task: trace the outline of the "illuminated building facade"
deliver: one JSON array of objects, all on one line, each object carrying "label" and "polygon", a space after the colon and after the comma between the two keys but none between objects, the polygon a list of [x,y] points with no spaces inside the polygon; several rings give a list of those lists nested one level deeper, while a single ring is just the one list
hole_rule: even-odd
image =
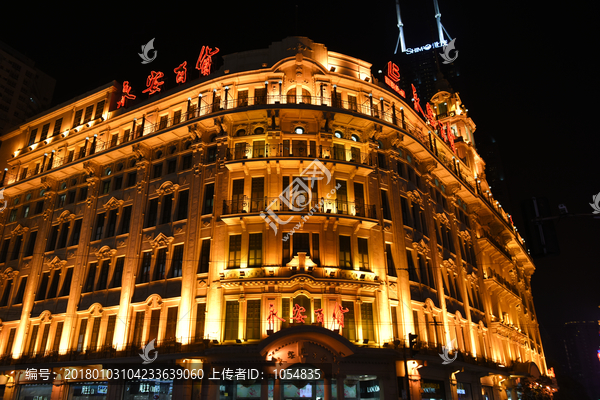
[{"label": "illuminated building facade", "polygon": [[[422,107],[429,111],[445,101],[448,114],[424,120],[414,109],[420,100],[407,101],[383,83],[373,82],[369,63],[334,52],[303,37],[290,37],[265,49],[225,56],[222,68],[176,89],[153,94],[143,93],[142,83],[109,84],[34,119],[5,136],[2,148],[6,208],[1,215],[0,267],[1,381],[5,399],[43,398],[78,399],[94,390],[95,398],[126,398],[279,399],[302,398],[517,399],[518,380],[547,371],[531,295],[530,279],[535,268],[517,232],[487,188],[483,163],[473,145],[474,126],[457,96],[443,91]],[[260,380],[159,382],[155,385],[133,380],[117,384],[108,380],[73,378],[73,366],[98,371],[117,365],[141,365],[140,350],[153,339],[161,363],[193,361],[209,372],[226,364],[270,362],[276,368],[322,365],[324,373],[317,378]],[[50,368],[52,384],[27,374],[27,368]],[[439,355],[451,342],[456,350],[447,354],[453,364],[444,365]],[[314,165],[323,166],[320,177],[302,172]],[[159,87],[154,71],[147,81],[148,87]],[[211,72],[204,62],[199,71]]]}]

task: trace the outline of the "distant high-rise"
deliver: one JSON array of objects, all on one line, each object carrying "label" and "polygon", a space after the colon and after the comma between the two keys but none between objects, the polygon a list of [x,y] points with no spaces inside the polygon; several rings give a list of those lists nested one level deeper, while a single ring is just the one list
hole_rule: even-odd
[{"label": "distant high-rise", "polygon": [[579,382],[586,390],[591,399],[596,399],[600,398],[600,361],[599,357],[600,345],[600,321],[574,321],[565,324],[565,349],[567,356],[567,367],[573,379]]},{"label": "distant high-rise", "polygon": [[33,61],[0,41],[0,135],[4,134],[7,129],[23,122],[28,118],[48,108],[52,99],[56,81],[46,74],[35,67]]}]

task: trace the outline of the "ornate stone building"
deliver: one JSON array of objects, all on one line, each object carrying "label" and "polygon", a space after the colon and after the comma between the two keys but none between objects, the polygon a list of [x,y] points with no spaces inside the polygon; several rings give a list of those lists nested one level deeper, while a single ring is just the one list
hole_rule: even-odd
[{"label": "ornate stone building", "polygon": [[[421,111],[417,95],[410,101],[372,77],[370,63],[334,52],[304,37],[291,37],[260,50],[225,56],[222,68],[204,77],[149,96],[133,84],[113,82],[34,118],[3,137],[1,152],[5,208],[0,215],[0,370],[0,384],[6,399],[154,398],[243,399],[364,399],[517,399],[524,381],[547,373],[529,282],[535,268],[512,221],[493,198],[485,179],[485,165],[474,147],[474,125],[458,95],[440,91]],[[204,379],[115,380],[104,375],[109,368],[136,368],[155,354],[161,366],[190,365],[203,369]],[[262,378],[226,379],[224,367],[260,370]],[[156,352],[139,352],[153,341]],[[303,377],[293,375],[302,369],[313,371]],[[439,352],[454,361],[444,364]]]}]

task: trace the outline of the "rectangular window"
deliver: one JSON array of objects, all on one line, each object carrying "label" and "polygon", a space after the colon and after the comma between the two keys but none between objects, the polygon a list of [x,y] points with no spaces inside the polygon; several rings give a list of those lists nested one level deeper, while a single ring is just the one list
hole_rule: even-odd
[{"label": "rectangular window", "polygon": [[80,352],[83,350],[85,336],[87,328],[87,319],[83,319],[80,323],[80,327],[79,332],[77,343],[77,351]]},{"label": "rectangular window", "polygon": [[391,213],[389,204],[388,200],[387,191],[383,190],[381,190],[382,209],[383,213],[383,218],[389,220],[391,220]]},{"label": "rectangular window", "polygon": [[135,317],[132,341],[134,347],[140,347],[142,342],[142,338],[143,328],[144,323],[145,311],[139,311],[135,313]]},{"label": "rectangular window", "polygon": [[156,309],[151,311],[150,323],[148,339],[148,343],[149,342],[153,340],[158,340],[158,333],[160,321],[160,315],[161,311],[160,309]]},{"label": "rectangular window", "polygon": [[217,156],[217,148],[216,146],[212,146],[207,149],[206,163],[208,164],[216,162]]},{"label": "rectangular window", "polygon": [[2,297],[0,301],[0,307],[4,307],[8,305],[8,302],[10,297],[10,293],[12,289],[13,284],[13,280],[11,279],[6,282],[4,291],[2,295]]},{"label": "rectangular window", "polygon": [[406,226],[413,227],[413,225],[410,219],[409,215],[410,211],[407,199],[405,197],[401,197],[401,206],[402,212],[403,224]]},{"label": "rectangular window", "polygon": [[178,193],[178,194],[177,216],[176,221],[182,220],[188,218],[188,212],[189,194],[189,190],[183,190]]},{"label": "rectangular window", "polygon": [[86,281],[84,288],[83,293],[85,293],[93,291],[96,274],[96,271],[97,263],[95,262],[90,263]]},{"label": "rectangular window", "polygon": [[373,310],[373,303],[361,303],[361,312],[362,328],[363,340],[367,340],[367,339],[371,342],[375,341],[374,327]]},{"label": "rectangular window", "polygon": [[415,282],[419,282],[413,258],[412,253],[411,251],[407,249],[406,251],[406,255],[407,259],[409,276],[409,280]]},{"label": "rectangular window", "polygon": [[105,100],[101,100],[101,101],[97,103],[95,112],[94,119],[98,119],[101,117],[104,110]]},{"label": "rectangular window", "polygon": [[35,212],[34,216],[35,215],[41,214],[43,212],[43,208],[44,202],[43,200],[36,202]]},{"label": "rectangular window", "polygon": [[242,91],[238,91],[238,103],[237,107],[243,107],[248,106],[248,90],[244,90]]},{"label": "rectangular window", "polygon": [[39,324],[33,326],[32,331],[30,336],[30,340],[27,354],[30,355],[34,355],[35,353],[35,344],[36,346],[37,337],[39,329]]},{"label": "rectangular window", "polygon": [[109,179],[102,182],[102,190],[101,195],[104,195],[109,193],[110,191],[110,186],[111,180]]},{"label": "rectangular window", "polygon": [[[8,252],[10,244],[11,239],[6,239],[3,241],[2,248],[0,254],[0,263],[5,263],[8,255]],[[33,254],[33,250],[31,254],[32,255]],[[36,233],[37,235],[37,230]]]},{"label": "rectangular window", "polygon": [[28,146],[30,146],[36,143],[36,138],[38,129],[33,129],[31,132],[28,143]]},{"label": "rectangular window", "polygon": [[267,89],[265,88],[256,88],[254,94],[255,94],[254,103],[255,104],[266,104],[267,102]]},{"label": "rectangular window", "polygon": [[27,218],[29,215],[30,209],[30,205],[27,205],[23,207],[23,218]]},{"label": "rectangular window", "polygon": [[123,180],[123,175],[118,175],[120,176],[115,177],[113,181],[113,190],[119,190],[122,188]]},{"label": "rectangular window", "polygon": [[105,218],[106,213],[102,213],[97,215],[95,229],[94,240],[99,240],[102,238],[102,234],[104,226]]},{"label": "rectangular window", "polygon": [[123,215],[122,219],[121,224],[120,234],[125,234],[129,233],[131,216],[132,208],[132,206],[127,206],[123,208]]},{"label": "rectangular window", "polygon": [[160,178],[162,175],[162,167],[163,167],[162,163],[158,163],[160,164],[156,164],[153,166],[153,170],[152,179]]},{"label": "rectangular window", "polygon": [[150,269],[151,265],[152,253],[149,251],[145,252],[143,252],[140,268],[139,280],[138,283],[145,283],[150,281]]},{"label": "rectangular window", "polygon": [[97,347],[101,321],[101,317],[94,317],[93,320],[91,339],[90,341],[89,348],[90,351],[95,351]]},{"label": "rectangular window", "polygon": [[243,212],[246,198],[244,194],[244,179],[237,179],[232,181],[232,200],[230,213],[234,214]]},{"label": "rectangular window", "polygon": [[288,236],[288,240],[284,241],[282,250],[283,254],[282,253],[283,259],[283,265],[285,265],[290,262],[291,258],[291,246],[290,248],[291,242],[289,234]]},{"label": "rectangular window", "polygon": [[225,325],[224,334],[224,340],[233,340],[238,339],[239,319],[239,303],[236,301],[226,301]]},{"label": "rectangular window", "polygon": [[319,263],[320,257],[320,251],[319,234],[313,232],[312,237],[312,251],[311,258],[315,263]]},{"label": "rectangular window", "polygon": [[251,212],[256,212],[264,210],[265,206],[264,191],[264,177],[260,177],[258,178],[252,178],[251,185]]},{"label": "rectangular window", "polygon": [[126,188],[128,188],[132,187],[136,185],[137,175],[137,173],[135,172],[129,172],[127,176],[127,184]]},{"label": "rectangular window", "polygon": [[262,233],[257,233],[255,234],[249,234],[249,239],[248,262],[248,267],[262,267]]},{"label": "rectangular window", "polygon": [[348,103],[349,109],[353,111],[357,111],[357,97],[352,95],[348,95]]},{"label": "rectangular window", "polygon": [[307,256],[311,256],[310,247],[310,237],[308,233],[296,233],[292,236],[293,246],[293,256],[297,256],[299,252],[304,252]]},{"label": "rectangular window", "polygon": [[339,268],[343,268],[352,269],[351,250],[351,237],[347,236],[339,235]]},{"label": "rectangular window", "polygon": [[344,315],[344,326],[342,329],[342,336],[351,341],[355,341],[356,339],[355,315],[354,310],[354,302],[348,301],[342,301],[342,307],[349,310]]},{"label": "rectangular window", "polygon": [[157,221],[158,205],[158,198],[154,198],[156,199],[151,199],[148,204],[148,212],[147,210],[148,215],[147,216],[145,228],[150,227],[156,226]]},{"label": "rectangular window", "polygon": [[80,235],[82,224],[83,219],[76,219],[74,223],[74,227],[73,232],[71,236],[71,240],[70,244],[71,246],[76,245],[79,243]]},{"label": "rectangular window", "polygon": [[173,201],[172,195],[168,194],[164,196],[163,197],[163,205],[161,215],[161,224],[170,223],[171,221],[172,205]]},{"label": "rectangular window", "polygon": [[165,338],[167,340],[175,340],[176,338],[177,319],[178,311],[178,307],[168,307],[167,320]]},{"label": "rectangular window", "polygon": [[200,257],[198,269],[197,273],[206,273],[209,271],[210,255],[211,239],[203,239],[202,241]]},{"label": "rectangular window", "polygon": [[42,276],[35,299],[35,301],[44,300],[45,300],[46,296],[46,292],[48,288],[49,274],[49,272],[45,272]]},{"label": "rectangular window", "polygon": [[100,273],[96,287],[96,290],[105,290],[107,287],[108,277],[110,265],[110,260],[105,258],[102,262],[101,266]]},{"label": "rectangular window", "polygon": [[64,119],[60,118],[55,121],[53,132],[53,136],[55,136],[59,134],[62,126],[62,122],[63,120]]},{"label": "rectangular window", "polygon": [[116,314],[114,314],[109,316],[106,334],[104,341],[104,346],[107,348],[112,347],[113,337],[114,337],[114,333],[116,322]]},{"label": "rectangular window", "polygon": [[239,268],[241,264],[241,241],[242,235],[231,235],[229,239],[229,249],[228,268]]},{"label": "rectangular window", "polygon": [[157,129],[161,130],[166,128],[168,123],[168,115],[164,115],[160,117],[159,124],[159,128]]},{"label": "rectangular window", "polygon": [[40,136],[40,141],[45,140],[47,137],[50,125],[49,123],[47,124],[46,124],[42,127],[41,138]]},{"label": "rectangular window", "polygon": [[76,194],[76,190],[72,190],[67,193],[67,204],[71,204],[75,202]]},{"label": "rectangular window", "polygon": [[11,260],[16,260],[18,259],[20,254],[23,237],[22,235],[18,235],[15,240],[13,251],[11,258]]},{"label": "rectangular window", "polygon": [[57,249],[61,249],[66,247],[67,246],[67,242],[69,230],[69,222],[64,222],[61,227],[60,230],[60,234],[57,246]]},{"label": "rectangular window", "polygon": [[54,338],[52,349],[53,352],[56,353],[59,351],[61,338],[63,329],[64,322],[60,321],[59,323],[58,321],[56,328]]},{"label": "rectangular window", "polygon": [[386,252],[387,270],[388,275],[391,276],[396,277],[397,275],[393,258],[392,250],[391,245],[390,243],[386,243]]},{"label": "rectangular window", "polygon": [[85,201],[87,198],[88,191],[88,187],[86,186],[79,188],[79,201]]},{"label": "rectangular window", "polygon": [[178,110],[174,112],[173,117],[173,125],[179,124],[181,121],[182,110]]},{"label": "rectangular window", "polygon": [[73,272],[73,268],[71,267],[72,268],[67,268],[66,272],[66,276],[61,289],[60,296],[65,296],[69,295]]},{"label": "rectangular window", "polygon": [[19,288],[15,297],[14,303],[12,304],[21,304],[23,301],[24,294],[27,283],[27,277],[23,277],[20,282]]},{"label": "rectangular window", "polygon": [[256,340],[260,339],[260,324],[261,320],[260,316],[261,302],[260,300],[248,300],[247,303],[246,328],[246,340]]},{"label": "rectangular window", "polygon": [[[38,231],[34,231],[30,233],[28,240],[25,256],[26,257],[32,256],[34,252],[37,235]],[[3,255],[4,256],[0,257],[0,262],[1,262],[5,261],[4,250],[3,248]],[[8,241],[5,241],[5,245],[6,243]]]},{"label": "rectangular window", "polygon": [[[418,311],[414,310],[413,311],[413,318],[414,328],[414,332],[418,337],[420,334],[420,329],[419,316]],[[421,339],[417,338],[418,341],[421,341]]]},{"label": "rectangular window", "polygon": [[113,288],[121,287],[122,283],[122,278],[124,265],[125,257],[120,257],[116,259],[116,261],[115,268],[113,273],[112,282],[110,287]]},{"label": "rectangular window", "polygon": [[83,123],[87,123],[87,122],[91,121],[94,105],[89,105],[85,110],[84,120]]},{"label": "rectangular window", "polygon": [[[191,153],[182,157],[182,170],[187,170],[192,168],[192,161],[193,161]],[[210,153],[210,147],[209,149],[209,155]],[[215,149],[216,149],[216,147],[212,147]]]},{"label": "rectangular window", "polygon": [[167,161],[167,174],[171,174],[176,172],[177,168],[177,159],[175,158]]},{"label": "rectangular window", "polygon": [[156,262],[154,269],[154,276],[153,280],[160,280],[165,278],[166,266],[166,255],[167,249],[165,248],[160,248],[157,253]]},{"label": "rectangular window", "polygon": [[196,342],[203,341],[204,337],[205,315],[206,305],[205,303],[198,303],[197,306],[196,320],[195,335]]},{"label": "rectangular window", "polygon": [[53,274],[51,283],[46,297],[47,299],[51,299],[56,298],[57,293],[58,289],[58,286],[60,278],[60,274],[59,270],[55,270]]},{"label": "rectangular window", "polygon": [[368,243],[368,239],[364,238],[357,238],[358,243],[359,263],[359,269],[365,271],[370,270],[369,258]]},{"label": "rectangular window", "polygon": [[170,270],[170,278],[177,277],[181,277],[182,275],[183,256],[184,252],[184,246],[183,244],[177,245],[173,247],[173,255]]},{"label": "rectangular window", "polygon": [[81,121],[83,113],[83,109],[81,109],[76,111],[73,124],[73,128],[78,126],[81,125]]},{"label": "rectangular window", "polygon": [[105,238],[113,237],[115,234],[117,219],[117,209],[114,209],[109,211],[108,223]]},{"label": "rectangular window", "polygon": [[57,208],[63,208],[66,202],[66,193],[64,194],[62,194],[57,197]]}]

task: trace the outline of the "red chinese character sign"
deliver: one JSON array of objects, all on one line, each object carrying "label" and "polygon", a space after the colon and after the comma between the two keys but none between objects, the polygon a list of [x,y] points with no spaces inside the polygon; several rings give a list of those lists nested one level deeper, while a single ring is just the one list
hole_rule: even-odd
[{"label": "red chinese character sign", "polygon": [[315,312],[316,318],[316,322],[319,323],[323,324],[324,322],[324,315],[322,307],[321,309],[316,309]]},{"label": "red chinese character sign", "polygon": [[274,310],[274,308],[273,304],[269,304],[269,315],[267,319],[268,325],[268,329],[272,331],[274,325],[275,319],[277,319],[281,321],[286,321],[278,316],[277,315],[277,311]]},{"label": "red chinese character sign", "polygon": [[150,75],[147,78],[146,84],[147,88],[141,92],[144,93],[149,92],[149,96],[155,93],[160,92],[161,88],[159,87],[164,84],[164,82],[159,80],[165,76],[162,72],[158,72],[152,71]]},{"label": "red chinese character sign", "polygon": [[293,311],[294,315],[292,319],[298,323],[302,323],[302,325],[305,321],[303,320],[308,316],[301,314],[306,311],[306,309],[298,304],[295,304]]},{"label": "red chinese character sign", "polygon": [[[341,305],[336,302],[333,313],[334,326],[333,324],[334,329],[332,330],[340,329],[344,327],[344,314],[348,312],[350,310],[347,308],[343,308],[342,305]],[[338,328],[336,328],[336,327],[336,322],[338,326]]]},{"label": "red chinese character sign", "polygon": [[128,81],[123,81],[122,95],[121,99],[117,102],[117,108],[120,108],[121,106],[125,106],[126,99],[130,99],[132,100],[136,98],[136,96],[131,94],[130,95],[131,88]]},{"label": "red chinese character sign", "polygon": [[386,84],[399,94],[400,96],[405,97],[405,91],[399,88],[398,83],[400,79],[399,67],[395,64],[390,61],[388,63],[387,74],[384,78]]},{"label": "red chinese character sign", "polygon": [[218,47],[211,51],[211,48],[207,46],[203,46],[200,53],[198,60],[197,59],[196,69],[200,70],[200,73],[205,76],[209,75],[212,64],[212,56],[219,52]]},{"label": "red chinese character sign", "polygon": [[186,67],[187,65],[187,61],[185,61],[180,65],[173,70],[176,74],[176,83],[180,84],[185,83],[186,79],[187,71]]}]

